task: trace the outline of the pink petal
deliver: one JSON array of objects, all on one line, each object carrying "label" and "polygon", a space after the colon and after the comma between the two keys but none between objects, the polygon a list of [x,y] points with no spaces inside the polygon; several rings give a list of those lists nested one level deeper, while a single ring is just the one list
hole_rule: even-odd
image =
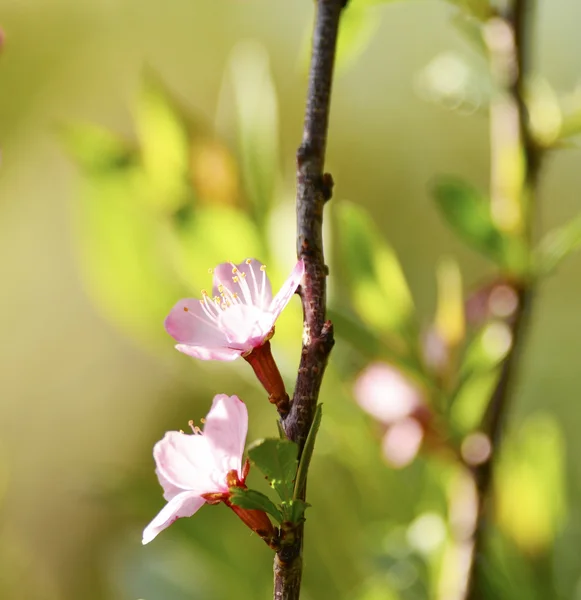
[{"label": "pink petal", "polygon": [[385,434],[382,444],[383,453],[387,461],[395,468],[403,468],[413,461],[420,449],[423,437],[423,430],[418,421],[412,418],[407,418],[392,425]]},{"label": "pink petal", "polygon": [[[221,295],[217,286],[222,285],[232,293],[236,293],[244,303],[253,305],[264,310],[269,306],[272,300],[272,295],[271,284],[265,270],[260,269],[265,265],[256,259],[250,259],[250,264],[243,262],[234,266],[238,271],[239,279],[236,283],[232,280],[236,275],[233,271],[234,267],[231,263],[223,263],[219,265],[214,269],[213,283],[213,296]],[[243,273],[246,275],[243,279],[239,273]]]},{"label": "pink petal", "polygon": [[212,407],[205,420],[204,435],[219,467],[225,474],[232,470],[236,470],[240,476],[242,460],[248,427],[248,415],[246,405],[236,396],[228,396],[224,394],[218,394],[214,398]]},{"label": "pink petal", "polygon": [[224,335],[220,330],[216,322],[214,322],[208,317],[203,308],[200,300],[191,298],[180,300],[172,309],[165,321],[165,327],[167,332],[180,343],[189,345],[216,348],[222,347],[226,345],[226,339]]},{"label": "pink petal", "polygon": [[261,345],[272,327],[272,319],[271,315],[254,306],[241,304],[230,306],[220,314],[219,325],[226,337],[230,347],[239,349],[244,352],[250,350],[256,346]]},{"label": "pink petal", "polygon": [[203,360],[209,360],[232,361],[239,357],[242,353],[242,350],[222,347],[223,348],[211,348],[199,346],[192,346],[185,344],[178,344],[174,347],[179,351],[190,356]]},{"label": "pink petal", "polygon": [[189,492],[185,492],[173,497],[145,529],[143,533],[142,544],[146,544],[153,540],[160,532],[171,525],[178,518],[191,516],[204,505],[205,500],[194,493]]},{"label": "pink petal", "polygon": [[169,496],[175,495],[176,488],[182,491],[192,491],[199,494],[224,491],[225,487],[216,485],[213,476],[217,468],[214,457],[205,437],[201,435],[187,434],[175,431],[170,431],[165,434],[164,438],[155,445],[153,453],[160,483]]},{"label": "pink petal", "polygon": [[163,496],[165,500],[169,502],[171,499],[184,491],[184,489],[175,485],[167,479],[166,479],[164,475],[160,470],[156,468],[155,472],[157,477],[160,484],[163,489]]},{"label": "pink petal", "polygon": [[286,306],[297,289],[305,272],[305,267],[302,259],[297,262],[297,263],[293,270],[273,300],[268,311],[273,314],[273,324]]},{"label": "pink petal", "polygon": [[390,424],[407,416],[417,407],[421,404],[421,395],[417,388],[397,369],[385,363],[374,363],[367,367],[358,378],[354,387],[355,398],[360,406],[373,417],[386,424]]}]

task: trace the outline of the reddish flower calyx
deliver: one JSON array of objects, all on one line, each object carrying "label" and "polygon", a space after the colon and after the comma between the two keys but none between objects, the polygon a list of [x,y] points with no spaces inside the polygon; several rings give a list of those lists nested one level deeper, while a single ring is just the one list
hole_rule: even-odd
[{"label": "reddish flower calyx", "polygon": [[[290,401],[283,382],[282,377],[272,354],[270,342],[267,340],[265,343],[242,356],[251,366],[260,382],[268,393],[269,401],[276,406],[278,411],[281,416],[285,416],[290,411]],[[274,331],[274,327],[271,334],[271,336]]]}]

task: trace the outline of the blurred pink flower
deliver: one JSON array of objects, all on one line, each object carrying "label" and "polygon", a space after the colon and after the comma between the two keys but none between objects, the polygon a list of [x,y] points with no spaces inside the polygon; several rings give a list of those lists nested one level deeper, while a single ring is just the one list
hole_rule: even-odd
[{"label": "blurred pink flower", "polygon": [[206,418],[203,432],[190,422],[194,434],[173,431],[167,432],[162,440],[155,445],[153,452],[156,464],[156,473],[163,490],[167,504],[144,530],[142,543],[147,544],[178,518],[191,516],[207,502],[214,503],[228,500],[230,487],[237,486],[243,487],[247,472],[242,466],[242,457],[247,433],[248,417],[246,406],[238,397],[219,394],[214,397],[212,407]]},{"label": "blurred pink flower", "polygon": [[251,352],[269,340],[276,320],[295,292],[304,274],[304,264],[302,260],[298,262],[276,296],[272,297],[271,285],[265,271],[265,266],[254,258],[239,264],[223,263],[214,268],[212,297],[203,289],[201,300],[191,298],[180,300],[172,309],[165,322],[166,331],[179,342],[175,347],[181,352],[200,359],[230,361]]},{"label": "blurred pink flower", "polygon": [[412,462],[419,450],[424,436],[424,424],[426,408],[420,391],[399,370],[385,363],[373,363],[362,372],[355,383],[354,390],[356,400],[365,411],[388,427],[382,443],[382,447],[385,458],[393,467],[400,468]]}]

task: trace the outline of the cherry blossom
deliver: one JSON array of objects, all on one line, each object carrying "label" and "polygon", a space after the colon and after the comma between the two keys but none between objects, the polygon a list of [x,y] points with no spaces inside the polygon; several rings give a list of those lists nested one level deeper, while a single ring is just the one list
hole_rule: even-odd
[{"label": "cherry blossom", "polygon": [[275,322],[295,292],[304,274],[304,263],[300,259],[274,299],[265,265],[255,259],[248,259],[241,264],[222,263],[213,270],[213,287],[211,295],[203,289],[201,299],[182,299],[173,307],[165,322],[166,331],[178,342],[176,350],[203,360],[215,360],[230,361],[248,354],[268,341],[272,335]]},{"label": "cherry blossom", "polygon": [[143,532],[143,544],[147,544],[179,518],[192,516],[206,503],[213,504],[224,502],[248,525],[262,537],[272,534],[273,528],[266,514],[256,510],[245,510],[230,504],[230,487],[246,487],[244,483],[248,472],[248,462],[243,467],[242,460],[248,425],[248,416],[246,406],[238,397],[219,394],[214,397],[212,407],[206,418],[203,431],[191,422],[192,434],[175,431],[167,432],[162,440],[155,445],[153,453],[156,465],[156,474],[164,491],[163,495],[167,503]]}]

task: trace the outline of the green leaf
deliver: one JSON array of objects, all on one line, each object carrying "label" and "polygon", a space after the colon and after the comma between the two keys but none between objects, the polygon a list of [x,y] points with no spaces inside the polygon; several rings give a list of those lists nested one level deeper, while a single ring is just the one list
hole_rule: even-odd
[{"label": "green leaf", "polygon": [[279,158],[278,104],[270,70],[268,54],[263,46],[255,42],[243,42],[234,47],[229,67],[236,109],[239,152],[244,183],[252,207],[255,220],[258,224],[260,231],[265,231],[266,220],[274,199],[276,186],[280,171]]},{"label": "green leaf", "polygon": [[435,329],[450,348],[456,346],[464,339],[465,331],[465,319],[464,302],[461,273],[457,262],[449,257],[440,261],[437,268],[438,296],[437,307],[435,319]]},{"label": "green leaf", "polygon": [[199,289],[211,286],[211,277],[207,270],[225,261],[239,262],[249,257],[260,257],[264,255],[264,247],[261,242],[257,227],[248,214],[237,208],[223,205],[201,207],[185,215],[182,221],[174,223],[167,240],[175,268],[181,280],[187,285]]},{"label": "green leaf", "polygon": [[373,221],[364,209],[353,204],[344,202],[336,206],[340,239],[343,251],[342,262],[347,271],[354,307],[360,317],[366,324],[382,333],[398,333],[408,330],[413,319],[413,302],[403,273],[396,254],[379,233]]},{"label": "green leaf", "polygon": [[509,326],[503,320],[492,320],[484,325],[471,339],[464,352],[460,369],[460,375],[458,384],[451,400],[450,417],[452,423],[456,429],[464,434],[473,430],[480,425],[489,399],[497,382],[498,368],[501,363],[506,357],[511,347],[512,337]]},{"label": "green leaf", "polygon": [[581,215],[578,215],[567,224],[552,231],[547,234],[540,243],[535,253],[537,274],[544,275],[551,273],[559,266],[564,259],[577,250],[581,248]]},{"label": "green leaf", "polygon": [[162,227],[158,219],[143,208],[143,199],[148,187],[141,171],[133,167],[122,169],[115,168],[108,171],[86,173],[83,178],[83,185],[74,209],[76,238],[82,267],[81,272],[89,292],[108,317],[130,333],[143,340],[163,335],[162,323],[168,309],[183,293],[172,277],[164,256],[159,250],[162,233]]},{"label": "green leaf", "polygon": [[523,242],[520,238],[501,232],[494,223],[491,212],[489,201],[479,191],[460,179],[452,177],[442,177],[436,182],[433,192],[438,207],[449,224],[459,235],[468,244],[504,267],[521,272],[526,266],[526,253]]},{"label": "green leaf", "polygon": [[252,510],[260,510],[265,512],[270,515],[279,523],[283,523],[283,516],[281,512],[271,500],[265,495],[258,491],[251,489],[245,489],[238,487],[232,487],[230,490],[230,501],[234,504],[242,508]]},{"label": "green leaf", "polygon": [[247,453],[250,459],[262,472],[268,479],[271,486],[283,501],[288,501],[292,499],[293,488],[297,470],[298,446],[289,440],[273,439],[262,439],[250,446]]},{"label": "green leaf", "polygon": [[126,141],[108,130],[96,125],[87,123],[70,123],[59,128],[59,136],[71,156],[84,171],[96,174],[109,172],[127,167],[136,162],[136,153],[134,149],[130,148]]},{"label": "green leaf", "polygon": [[311,505],[304,501],[300,499],[295,499],[290,502],[288,516],[288,520],[293,523],[297,524],[304,520],[304,514],[307,508],[309,508]]},{"label": "green leaf", "polygon": [[513,437],[506,440],[500,462],[497,468],[497,516],[500,527],[523,550],[529,555],[538,555],[547,552],[551,547],[557,534],[564,524],[566,515],[566,469],[565,460],[566,450],[562,431],[553,417],[548,414],[538,414],[529,418]]},{"label": "green leaf", "polygon": [[393,336],[385,335],[380,338],[374,331],[356,318],[340,310],[328,309],[328,315],[334,326],[334,330],[336,335],[350,344],[361,355],[369,359],[382,359],[397,366],[406,372],[422,379],[424,377],[419,364],[409,352],[402,340]]},{"label": "green leaf", "polygon": [[354,63],[364,52],[381,24],[381,15],[374,11],[369,10],[370,5],[378,3],[377,0],[352,0],[348,5],[342,16],[340,26],[337,49],[337,65],[339,69],[346,68]]},{"label": "green leaf", "polygon": [[316,438],[320,426],[322,415],[322,404],[318,403],[316,407],[311,426],[306,440],[298,467],[294,486],[293,499],[295,502],[300,497],[305,486],[308,472]]},{"label": "green leaf", "polygon": [[175,211],[188,200],[192,193],[189,183],[190,144],[186,121],[177,105],[157,77],[147,72],[142,82],[134,113],[140,145],[142,162],[146,173],[150,180],[152,189],[148,199],[152,206],[167,212]]}]

